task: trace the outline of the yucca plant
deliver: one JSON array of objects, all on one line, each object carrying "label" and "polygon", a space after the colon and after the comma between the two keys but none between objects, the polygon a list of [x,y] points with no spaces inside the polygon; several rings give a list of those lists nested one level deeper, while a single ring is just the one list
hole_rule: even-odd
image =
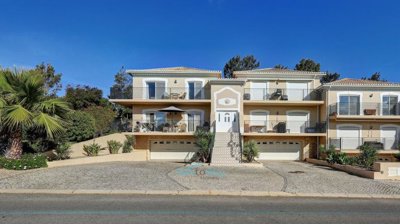
[{"label": "yucca plant", "polygon": [[47,97],[43,76],[37,74],[32,71],[24,71],[20,72],[7,70],[0,70],[0,122],[9,135],[9,142],[6,150],[5,157],[11,159],[20,159],[22,152],[22,133],[24,129],[33,127],[45,132],[49,138],[53,138],[64,131],[65,117],[69,109],[68,104],[60,99]]}]

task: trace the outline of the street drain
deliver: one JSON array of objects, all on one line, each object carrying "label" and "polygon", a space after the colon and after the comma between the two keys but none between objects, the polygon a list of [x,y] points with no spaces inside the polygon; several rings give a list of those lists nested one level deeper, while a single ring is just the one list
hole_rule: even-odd
[{"label": "street drain", "polygon": [[289,171],[288,173],[298,174],[305,173],[304,171]]}]

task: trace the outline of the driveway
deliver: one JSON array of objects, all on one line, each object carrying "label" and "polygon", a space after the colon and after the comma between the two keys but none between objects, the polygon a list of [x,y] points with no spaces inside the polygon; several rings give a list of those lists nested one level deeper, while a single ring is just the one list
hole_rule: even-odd
[{"label": "driveway", "polygon": [[258,168],[232,167],[199,166],[193,165],[187,166],[181,163],[163,162],[115,162],[86,165],[71,166],[25,171],[11,171],[12,175],[2,176],[10,171],[0,170],[0,189],[66,189],[73,190],[77,189],[96,190],[214,190],[237,191],[265,191],[276,192],[281,191],[293,193],[327,193],[362,194],[384,194],[389,195],[400,194],[400,181],[376,181],[355,176],[328,168],[300,162],[289,162],[263,161],[264,167]]},{"label": "driveway", "polygon": [[358,194],[400,194],[400,181],[392,181],[372,180],[352,175],[323,166],[319,166],[303,162],[285,161],[262,161],[265,167],[283,178],[285,183],[282,189],[282,191],[293,193],[335,193]]}]

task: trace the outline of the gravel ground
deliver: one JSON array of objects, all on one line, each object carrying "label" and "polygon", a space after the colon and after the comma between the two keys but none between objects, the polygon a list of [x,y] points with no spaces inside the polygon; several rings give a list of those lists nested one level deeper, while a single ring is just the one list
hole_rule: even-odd
[{"label": "gravel ground", "polygon": [[368,179],[348,174],[344,172],[334,170],[328,167],[318,166],[312,164],[300,162],[284,161],[264,161],[264,166],[283,177],[286,183],[284,191],[292,193],[337,193],[360,194],[400,194],[400,181],[381,181]]},{"label": "gravel ground", "polygon": [[357,194],[385,194],[389,195],[400,194],[400,181],[380,181],[367,179],[351,175],[325,167],[300,162],[264,161],[264,168],[226,167],[204,166],[186,166],[182,163],[162,162],[117,162],[63,167],[25,171],[14,171],[0,170],[0,188],[29,189],[78,189],[119,190],[181,190],[190,189],[197,190],[258,191],[283,191],[293,193],[334,193]]}]

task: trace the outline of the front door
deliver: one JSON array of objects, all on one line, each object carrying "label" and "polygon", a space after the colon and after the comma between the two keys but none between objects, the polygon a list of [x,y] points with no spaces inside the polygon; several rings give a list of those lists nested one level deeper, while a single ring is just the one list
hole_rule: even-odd
[{"label": "front door", "polygon": [[238,132],[239,127],[238,124],[238,119],[237,117],[238,115],[236,111],[218,111],[216,115],[216,131],[219,132]]}]

